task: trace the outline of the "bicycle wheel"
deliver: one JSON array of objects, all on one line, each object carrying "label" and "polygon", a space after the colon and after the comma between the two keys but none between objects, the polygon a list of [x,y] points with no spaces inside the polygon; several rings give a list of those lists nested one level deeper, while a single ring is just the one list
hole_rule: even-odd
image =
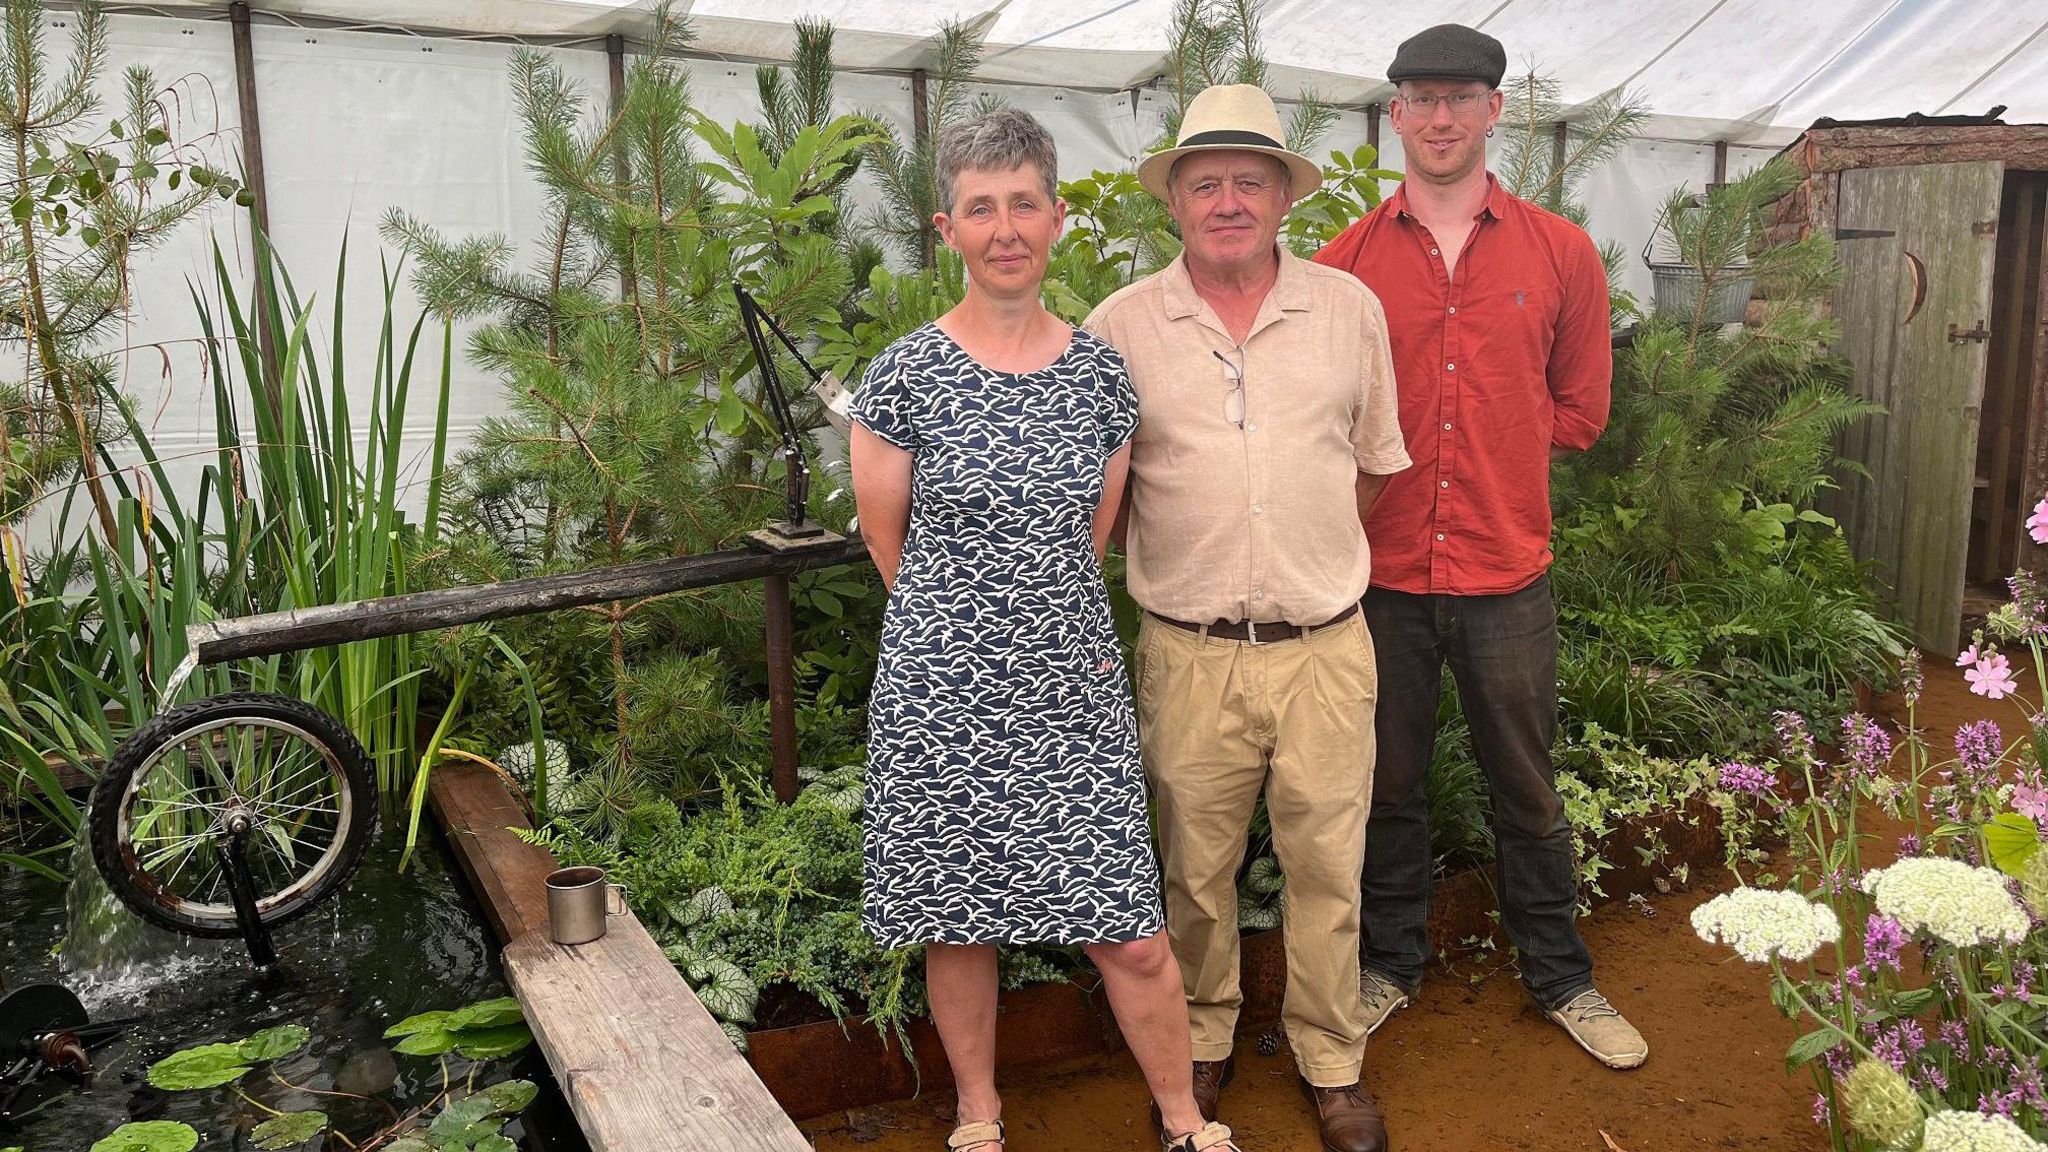
[{"label": "bicycle wheel", "polygon": [[232,828],[246,828],[243,853],[262,923],[273,928],[303,915],[344,884],[360,863],[374,829],[376,809],[367,754],[348,729],[323,712],[293,697],[234,692],[184,705],[151,720],[124,742],[91,792],[88,820],[94,863],[117,897],[146,921],[185,935],[221,938],[241,936],[224,866],[223,851]]}]

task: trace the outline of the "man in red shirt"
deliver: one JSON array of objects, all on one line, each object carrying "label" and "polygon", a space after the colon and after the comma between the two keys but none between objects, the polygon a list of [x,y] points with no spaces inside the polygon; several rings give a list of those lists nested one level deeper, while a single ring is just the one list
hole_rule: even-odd
[{"label": "man in red shirt", "polygon": [[1590,955],[1575,925],[1576,860],[1549,753],[1556,727],[1558,634],[1549,580],[1549,462],[1594,444],[1608,416],[1611,368],[1607,282],[1599,253],[1582,228],[1509,194],[1485,168],[1485,143],[1501,113],[1505,54],[1500,42],[1472,28],[1441,24],[1404,41],[1387,76],[1400,87],[1390,112],[1406,158],[1406,179],[1387,200],[1328,245],[1315,259],[1357,275],[1384,304],[1393,352],[1400,422],[1413,467],[1390,478],[1366,525],[1375,560],[1364,608],[1377,651],[1381,691],[1376,710],[1378,764],[1363,871],[1363,995],[1374,1028],[1415,995],[1430,950],[1425,926],[1432,859],[1423,782],[1432,755],[1442,666],[1449,661],[1491,798],[1503,920],[1530,994],[1586,1051],[1611,1068],[1633,1068],[1647,1057],[1647,1042],[1594,988]]}]

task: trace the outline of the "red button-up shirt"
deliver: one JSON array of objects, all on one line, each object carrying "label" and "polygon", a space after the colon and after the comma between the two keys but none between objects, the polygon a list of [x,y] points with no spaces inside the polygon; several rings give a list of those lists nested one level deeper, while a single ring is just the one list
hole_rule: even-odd
[{"label": "red button-up shirt", "polygon": [[1608,416],[1612,367],[1607,282],[1599,253],[1584,229],[1509,194],[1489,175],[1489,195],[1451,275],[1429,231],[1408,211],[1405,185],[1320,251],[1315,261],[1351,271],[1379,297],[1388,320],[1403,436],[1413,467],[1391,477],[1367,520],[1375,586],[1419,594],[1482,595],[1520,591],[1545,572],[1551,560],[1549,486],[1550,448],[1585,450],[1599,437]]}]

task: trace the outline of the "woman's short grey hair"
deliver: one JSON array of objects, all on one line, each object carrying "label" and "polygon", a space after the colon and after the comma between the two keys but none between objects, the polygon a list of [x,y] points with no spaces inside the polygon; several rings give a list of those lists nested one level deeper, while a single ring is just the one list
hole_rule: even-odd
[{"label": "woman's short grey hair", "polygon": [[941,132],[937,152],[937,181],[942,210],[952,211],[959,173],[974,170],[1012,171],[1028,163],[1037,167],[1049,199],[1057,197],[1057,155],[1052,137],[1033,116],[1017,108],[1002,108],[970,120],[950,125]]}]

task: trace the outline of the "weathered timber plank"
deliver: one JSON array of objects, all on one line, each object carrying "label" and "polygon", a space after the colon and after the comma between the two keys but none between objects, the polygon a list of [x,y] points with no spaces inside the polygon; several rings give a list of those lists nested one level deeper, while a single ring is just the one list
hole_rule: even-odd
[{"label": "weathered timber plank", "polygon": [[[1877,575],[1889,589],[1896,584],[1896,556],[1887,553],[1877,525],[1878,489],[1887,471],[1889,435],[1894,406],[1892,367],[1902,306],[1908,292],[1905,266],[1896,236],[1871,236],[1839,242],[1838,253],[1842,274],[1833,307],[1843,329],[1839,350],[1851,366],[1849,388],[1862,398],[1884,407],[1885,412],[1851,424],[1843,432],[1839,448],[1843,457],[1861,465],[1868,475],[1846,472],[1838,478],[1840,490],[1824,494],[1820,508],[1837,519],[1857,556],[1877,561]],[[1891,230],[1890,219],[1878,220],[1862,201],[1838,205],[1830,196],[1829,215],[1813,223],[1825,230]]]},{"label": "weathered timber plank", "polygon": [[1807,171],[1813,173],[1838,172],[1852,169],[1995,161],[2011,169],[2031,170],[2048,169],[2048,126],[2036,125],[2000,126],[1908,127],[1872,127],[1821,129],[1809,132],[1800,157]]},{"label": "weathered timber plank", "polygon": [[530,932],[509,944],[502,959],[506,977],[594,1152],[809,1152],[809,1145],[635,917],[611,916],[606,936],[578,946],[555,945],[544,932]]},{"label": "weathered timber plank", "polygon": [[547,850],[523,842],[513,830],[530,828],[529,821],[500,778],[485,766],[463,761],[446,761],[434,767],[429,779],[429,800],[446,838],[500,942],[512,940],[528,932],[545,929],[548,921],[545,880],[557,863]]},{"label": "weathered timber plank", "polygon": [[771,554],[753,549],[738,549],[496,583],[435,590],[334,605],[325,605],[195,624],[188,628],[188,638],[202,665],[212,663],[614,601],[620,601],[854,562],[866,557],[865,546],[857,537],[825,543],[816,549]]},{"label": "weathered timber plank", "polygon": [[2031,380],[2036,270],[2033,265],[2041,187],[2039,174],[2007,173],[2000,219],[1992,297],[1993,317],[1977,471],[1989,481],[1984,492],[1986,519],[1981,535],[1971,541],[1970,579],[1975,582],[2002,581],[2018,558],[2017,538],[2021,521],[2018,485],[2023,464],[2027,394]]}]

